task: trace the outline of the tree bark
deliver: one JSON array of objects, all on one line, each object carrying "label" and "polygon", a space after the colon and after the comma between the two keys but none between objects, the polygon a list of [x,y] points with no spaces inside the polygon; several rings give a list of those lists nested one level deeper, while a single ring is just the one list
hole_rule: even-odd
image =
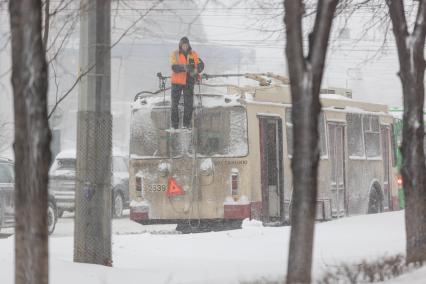
[{"label": "tree bark", "polygon": [[49,34],[50,24],[50,0],[45,0],[44,13],[44,28],[43,41],[43,45],[46,52],[48,48],[48,46],[47,48]]},{"label": "tree bark", "polygon": [[42,25],[41,0],[11,0],[9,4],[11,31],[12,57],[12,83],[14,96],[15,138],[14,142],[16,183],[15,188],[15,284],[39,283],[44,284],[48,283],[48,242],[47,209],[48,193],[47,189],[48,181],[48,172],[51,156],[49,147],[51,138],[47,117],[47,98],[48,74],[42,39]]},{"label": "tree bark", "polygon": [[302,18],[304,11],[303,0],[284,0],[286,33],[287,37],[286,52],[291,87],[292,107],[293,135],[294,139],[293,144],[292,172],[293,180],[293,201],[291,217],[291,232],[287,276],[287,283],[311,283],[312,256],[317,192],[317,173],[319,158],[319,144],[318,121],[321,108],[319,95],[331,25],[338,0],[319,0],[314,27],[309,37],[310,41],[308,55],[305,59],[303,52],[302,31]]},{"label": "tree bark", "polygon": [[425,155],[423,146],[424,128],[423,112],[424,100],[424,74],[425,68],[424,51],[426,28],[426,5],[425,1],[420,1],[416,21],[413,31],[409,33],[404,11],[404,6],[402,0],[388,0],[387,2],[393,27],[393,31],[397,47],[400,67],[399,76],[402,84],[403,92],[403,104],[404,108],[403,119],[403,131],[402,152],[403,162],[401,172],[403,179],[403,185],[406,203],[405,217],[406,229],[406,240],[407,262],[426,261],[426,183],[425,176],[426,172],[425,159]]}]

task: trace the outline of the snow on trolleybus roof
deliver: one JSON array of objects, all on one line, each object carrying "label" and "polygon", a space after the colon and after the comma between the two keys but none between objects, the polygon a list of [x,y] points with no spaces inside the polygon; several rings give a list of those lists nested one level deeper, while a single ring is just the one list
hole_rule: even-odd
[{"label": "snow on trolleybus roof", "polygon": [[[358,113],[384,115],[389,114],[388,106],[384,104],[374,103],[352,99],[352,93],[350,89],[330,87],[328,88],[321,89],[320,96],[323,110],[350,113]],[[291,97],[290,86],[288,83],[281,80],[272,80],[270,85],[262,86],[248,86],[239,88],[242,97],[247,103],[256,104],[281,104],[291,106]]]},{"label": "snow on trolleybus roof", "polygon": [[[241,102],[239,101],[240,97],[232,94],[228,94],[226,87],[228,86],[222,86],[214,87],[202,85],[200,94],[198,91],[198,87],[196,86],[194,92],[194,106],[202,105],[203,108],[225,107],[234,106],[240,106]],[[138,96],[135,100],[131,105],[133,111],[141,109],[160,107],[166,106],[170,106],[170,92],[166,90],[166,94],[160,93],[147,96]],[[201,95],[201,98],[198,96]]]},{"label": "snow on trolleybus roof", "polygon": [[[269,73],[255,73],[233,74],[220,74],[218,75],[202,74],[202,81],[194,87],[194,106],[201,106],[205,108],[223,107],[234,106],[238,106],[242,104],[240,99],[250,98],[252,96],[248,93],[253,90],[253,86],[246,86],[242,87],[230,84],[216,83],[211,84],[205,82],[208,80],[212,80],[221,78],[242,77],[258,82],[258,85],[263,87],[270,86],[273,82],[275,83],[288,84],[288,80],[286,77],[267,72]],[[165,81],[171,77],[163,77],[160,72],[156,75],[160,78],[160,89],[154,92],[146,91],[139,92],[135,97],[134,101],[131,105],[132,110],[137,110],[141,108],[151,108],[157,106],[170,105],[170,87],[166,88]]]}]

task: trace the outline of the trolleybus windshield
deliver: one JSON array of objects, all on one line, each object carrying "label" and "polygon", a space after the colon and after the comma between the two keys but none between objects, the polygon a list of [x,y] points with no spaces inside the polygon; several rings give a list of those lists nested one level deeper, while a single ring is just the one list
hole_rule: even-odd
[{"label": "trolleybus windshield", "polygon": [[[141,108],[133,112],[130,147],[131,155],[136,158],[176,158],[193,154],[193,139],[192,135],[198,134],[198,139],[197,154],[201,156],[210,157],[240,157],[248,155],[247,128],[247,119],[245,107],[240,106],[221,106],[203,109],[195,112],[195,122],[198,126],[197,131],[194,130],[190,132],[179,130],[176,132],[170,131],[170,106],[161,106],[152,108]],[[180,120],[182,120],[183,110],[180,108]]]}]

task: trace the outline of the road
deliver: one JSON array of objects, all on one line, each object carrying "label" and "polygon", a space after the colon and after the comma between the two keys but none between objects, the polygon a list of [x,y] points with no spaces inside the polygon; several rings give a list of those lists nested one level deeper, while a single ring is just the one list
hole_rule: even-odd
[{"label": "road", "polygon": [[[149,233],[154,234],[175,234],[176,225],[142,225],[130,220],[129,217],[129,210],[125,210],[123,217],[117,219],[113,219],[112,226],[112,231],[114,235],[135,234]],[[50,237],[56,238],[57,237],[68,237],[74,235],[74,214],[72,213],[65,212],[63,217],[59,219],[56,225],[54,233]],[[14,232],[13,228],[8,228],[6,229],[2,229],[0,235],[0,239],[9,237]]]}]

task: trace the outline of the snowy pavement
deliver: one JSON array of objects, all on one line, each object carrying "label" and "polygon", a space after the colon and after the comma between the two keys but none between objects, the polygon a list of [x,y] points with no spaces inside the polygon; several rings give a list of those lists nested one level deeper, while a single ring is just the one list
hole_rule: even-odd
[{"label": "snowy pavement", "polygon": [[[159,234],[176,233],[175,228],[177,226],[172,224],[168,225],[157,225],[143,226],[133,221],[129,220],[129,209],[124,210],[124,214],[123,218],[113,219],[112,227],[112,231],[114,235],[122,235],[139,234],[148,233]],[[55,230],[51,237],[51,238],[62,237],[72,237],[74,234],[74,214],[72,213],[65,212],[64,217],[59,219],[56,225]]]},{"label": "snowy pavement", "polygon": [[422,267],[422,268],[400,276],[394,279],[388,281],[385,283],[392,284],[422,284],[426,283],[426,267]]},{"label": "snowy pavement", "polygon": [[[245,222],[242,230],[181,235],[177,234],[162,234],[174,231],[174,226],[142,226],[125,219],[113,220],[113,268],[94,265],[72,263],[73,241],[72,235],[73,219],[70,217],[61,219],[57,225],[57,229],[50,239],[50,283],[65,284],[80,284],[148,283],[237,283],[259,279],[268,279],[272,280],[283,279],[287,264],[288,243],[290,227],[262,227],[257,221]],[[382,256],[403,253],[405,249],[404,212],[400,211],[380,214],[351,217],[316,225],[314,261],[314,275],[318,278],[325,270],[342,263],[358,263],[363,259],[374,260]],[[0,240],[0,275],[2,275],[2,283],[13,283],[13,237]],[[394,283],[415,283],[411,278],[409,282],[391,282]]]}]

